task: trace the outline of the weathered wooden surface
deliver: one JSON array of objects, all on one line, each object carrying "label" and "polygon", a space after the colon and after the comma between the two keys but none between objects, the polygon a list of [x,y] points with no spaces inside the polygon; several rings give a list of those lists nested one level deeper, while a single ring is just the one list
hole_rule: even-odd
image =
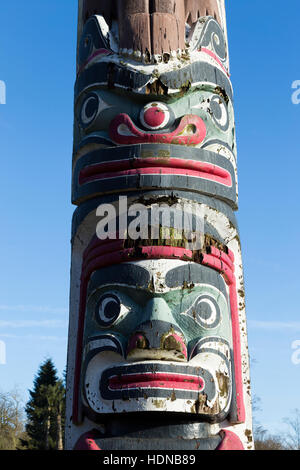
[{"label": "weathered wooden surface", "polygon": [[220,24],[220,13],[218,5],[217,0],[185,0],[185,19],[187,23],[192,24],[196,22],[198,18],[204,16],[213,16]]},{"label": "weathered wooden surface", "polygon": [[[75,98],[72,186],[72,202],[77,205],[72,224],[72,257],[67,391],[66,435],[67,449],[111,450],[131,448],[149,450],[229,450],[252,449],[250,388],[243,273],[239,233],[235,214],[238,204],[236,139],[232,86],[230,80],[224,0],[90,1],[80,0]],[[147,215],[138,220],[136,210]]]},{"label": "weathered wooden surface", "polygon": [[102,0],[85,0],[83,11],[83,21],[85,22],[91,16],[95,14],[103,15],[109,26],[114,18],[118,22],[119,30],[120,48],[129,50],[138,51],[142,54],[162,54],[184,49],[185,45],[185,23],[191,25],[195,23],[200,16],[212,16],[220,23],[220,14],[217,0],[126,0],[116,0],[109,2]]}]

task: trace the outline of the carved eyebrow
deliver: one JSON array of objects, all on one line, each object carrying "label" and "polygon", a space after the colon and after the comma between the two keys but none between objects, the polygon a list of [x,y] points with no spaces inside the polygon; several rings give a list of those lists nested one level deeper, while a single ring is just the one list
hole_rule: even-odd
[{"label": "carved eyebrow", "polygon": [[144,288],[148,288],[150,281],[150,273],[143,267],[132,264],[121,264],[107,267],[98,270],[93,273],[89,282],[87,295],[91,294],[94,290],[102,286],[107,285],[112,285],[120,284],[135,287]]},{"label": "carved eyebrow", "polygon": [[195,263],[193,264],[189,264],[185,266],[179,266],[171,270],[167,273],[165,278],[166,286],[170,288],[181,287],[186,283],[189,285],[192,284],[210,284],[219,290],[224,294],[225,298],[227,298],[227,291],[225,282],[221,274],[210,268]]},{"label": "carved eyebrow", "polygon": [[[109,266],[95,271],[92,275],[88,285],[87,296],[91,295],[98,287],[110,285],[112,287],[118,285],[128,286],[141,289],[148,289],[151,279],[151,275],[148,270],[141,266],[130,263],[128,264],[124,264]],[[228,295],[225,282],[221,274],[208,267],[193,263],[187,263],[187,265],[181,266],[171,269],[166,273],[165,280],[166,287],[171,288],[182,288],[185,284],[189,285],[210,284],[221,292],[228,299]]]}]

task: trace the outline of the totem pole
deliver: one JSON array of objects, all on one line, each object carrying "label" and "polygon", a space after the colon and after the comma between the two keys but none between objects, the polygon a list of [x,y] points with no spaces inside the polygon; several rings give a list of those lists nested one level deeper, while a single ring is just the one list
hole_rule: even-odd
[{"label": "totem pole", "polygon": [[240,242],[235,213],[237,206],[237,175],[235,130],[232,86],[230,80],[224,0],[79,0],[79,9],[72,182],[72,200],[77,207],[73,219],[67,395],[66,444],[67,449],[122,450],[252,450],[251,403],[243,276]]}]

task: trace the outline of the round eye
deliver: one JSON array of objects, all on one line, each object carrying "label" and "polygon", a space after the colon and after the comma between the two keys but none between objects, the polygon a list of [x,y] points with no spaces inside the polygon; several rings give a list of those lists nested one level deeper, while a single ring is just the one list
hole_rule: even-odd
[{"label": "round eye", "polygon": [[153,102],[146,105],[141,111],[140,116],[140,120],[142,124],[146,129],[153,130],[158,130],[166,127],[170,120],[170,112],[169,107],[162,103]]},{"label": "round eye", "polygon": [[229,125],[229,117],[226,103],[225,102],[220,96],[215,96],[211,99],[210,106],[210,107],[212,114],[213,119],[217,126],[221,128],[224,132],[228,129]]},{"label": "round eye", "polygon": [[99,98],[97,94],[94,93],[89,95],[88,96],[83,103],[81,108],[80,117],[81,124],[83,127],[87,127],[93,122],[96,117],[98,113],[99,107]]},{"label": "round eye", "polygon": [[121,313],[121,303],[119,299],[116,295],[111,294],[107,294],[102,296],[97,304],[96,309],[96,318],[101,327],[108,327],[112,325],[119,317]]},{"label": "round eye", "polygon": [[196,302],[192,309],[192,312],[195,319],[203,328],[207,329],[211,329],[217,327],[220,322],[221,318],[221,314],[220,309],[215,299],[206,295],[202,295],[204,296],[199,297]]}]

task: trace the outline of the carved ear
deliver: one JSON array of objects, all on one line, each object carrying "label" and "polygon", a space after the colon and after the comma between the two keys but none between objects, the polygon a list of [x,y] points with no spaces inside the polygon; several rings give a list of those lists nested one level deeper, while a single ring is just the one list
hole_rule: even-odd
[{"label": "carved ear", "polygon": [[92,16],[96,14],[97,15],[101,15],[105,18],[106,22],[110,25],[112,20],[116,15],[116,9],[115,0],[84,0],[83,5],[83,24]]},{"label": "carved ear", "polygon": [[217,0],[185,0],[185,19],[187,23],[191,26],[195,23],[199,17],[211,16],[215,18],[221,26],[221,20],[219,8]]},{"label": "carved ear", "polygon": [[101,50],[101,54],[108,55],[112,52],[108,43],[103,34],[97,17],[91,17],[84,26],[82,34],[79,43],[78,51],[77,60],[78,69],[80,69],[92,55],[94,53]]}]

